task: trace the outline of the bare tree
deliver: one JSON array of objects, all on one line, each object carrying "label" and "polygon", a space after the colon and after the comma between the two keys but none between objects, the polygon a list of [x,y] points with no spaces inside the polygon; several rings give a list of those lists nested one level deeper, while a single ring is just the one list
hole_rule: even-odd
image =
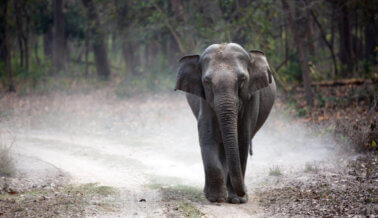
[{"label": "bare tree", "polygon": [[[307,58],[304,50],[303,43],[303,39],[298,35],[297,30],[297,26],[294,20],[293,19],[290,9],[290,7],[286,0],[281,0],[282,2],[283,7],[284,11],[286,14],[289,25],[296,45],[300,63],[302,73],[302,77],[305,90],[306,94],[306,99],[307,105],[311,106],[312,108],[313,104],[313,95],[311,87],[311,79],[309,74],[309,70]],[[295,3],[297,4],[297,0]]]}]

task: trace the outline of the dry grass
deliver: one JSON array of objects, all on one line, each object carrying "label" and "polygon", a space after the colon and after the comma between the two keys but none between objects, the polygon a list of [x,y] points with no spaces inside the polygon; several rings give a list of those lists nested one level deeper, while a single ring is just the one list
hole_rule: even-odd
[{"label": "dry grass", "polygon": [[6,193],[0,196],[0,217],[76,217],[97,216],[102,213],[118,211],[120,209],[117,204],[114,203],[114,199],[118,191],[115,188],[107,186],[100,186],[95,183],[88,183],[90,184],[76,185],[67,185],[50,186],[50,185],[40,188],[31,189],[24,192]]},{"label": "dry grass", "polygon": [[276,177],[282,176],[282,172],[281,168],[277,165],[272,166],[269,170],[269,175],[272,176],[278,176]]},{"label": "dry grass", "polygon": [[14,165],[13,160],[11,154],[11,149],[12,145],[7,145],[5,142],[1,141],[0,142],[0,176],[11,176],[14,172]]},{"label": "dry grass", "polygon": [[303,115],[302,121],[311,125],[315,124],[319,125],[321,129],[326,129],[334,133],[340,144],[346,144],[345,148],[360,151],[377,151],[378,127],[377,129],[378,117],[376,115],[378,111],[377,103],[378,99],[376,94],[377,84],[366,84],[360,85],[332,86],[318,87],[314,87],[314,92],[316,92],[315,103],[316,106],[310,109],[306,106],[303,88],[298,87],[293,93],[289,100],[286,104],[291,115]]}]

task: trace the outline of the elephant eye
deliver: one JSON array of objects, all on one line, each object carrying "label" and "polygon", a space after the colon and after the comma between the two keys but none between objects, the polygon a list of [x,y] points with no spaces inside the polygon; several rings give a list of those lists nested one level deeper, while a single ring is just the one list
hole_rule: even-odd
[{"label": "elephant eye", "polygon": [[246,80],[246,76],[242,74],[239,76],[239,82],[238,80],[239,84],[239,87],[242,87],[244,84]]}]

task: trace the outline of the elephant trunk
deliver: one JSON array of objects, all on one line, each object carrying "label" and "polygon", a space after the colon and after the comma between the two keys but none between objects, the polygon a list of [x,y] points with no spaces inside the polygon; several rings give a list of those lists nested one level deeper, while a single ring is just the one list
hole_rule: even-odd
[{"label": "elephant trunk", "polygon": [[245,194],[243,178],[241,167],[239,151],[238,140],[237,126],[238,110],[238,98],[234,96],[230,95],[226,96],[222,95],[215,99],[215,111],[217,115],[220,126],[225,152],[227,164],[229,171],[230,180],[233,187],[238,196],[244,196]]}]

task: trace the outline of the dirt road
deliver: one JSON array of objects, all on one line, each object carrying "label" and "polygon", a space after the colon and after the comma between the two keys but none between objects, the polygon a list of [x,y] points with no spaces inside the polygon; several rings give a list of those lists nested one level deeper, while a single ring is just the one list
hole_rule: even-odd
[{"label": "dirt road", "polygon": [[333,164],[346,157],[340,155],[340,150],[330,136],[315,134],[301,124],[286,117],[285,112],[275,109],[267,123],[254,139],[254,155],[249,159],[245,181],[249,191],[250,201],[245,205],[213,204],[204,201],[201,191],[204,181],[204,176],[197,135],[196,122],[182,94],[163,94],[125,99],[118,99],[105,90],[90,94],[40,96],[20,98],[9,96],[1,100],[0,128],[15,140],[14,149],[15,153],[36,158],[60,168],[71,176],[74,183],[85,183],[94,182],[119,188],[121,193],[118,200],[122,210],[104,215],[111,216],[162,216],[188,215],[190,209],[208,217],[231,217],[264,216],[266,211],[260,206],[258,197],[254,193],[258,190],[274,187],[279,187],[280,183],[293,177],[306,179],[309,169],[323,170],[333,168]]}]

